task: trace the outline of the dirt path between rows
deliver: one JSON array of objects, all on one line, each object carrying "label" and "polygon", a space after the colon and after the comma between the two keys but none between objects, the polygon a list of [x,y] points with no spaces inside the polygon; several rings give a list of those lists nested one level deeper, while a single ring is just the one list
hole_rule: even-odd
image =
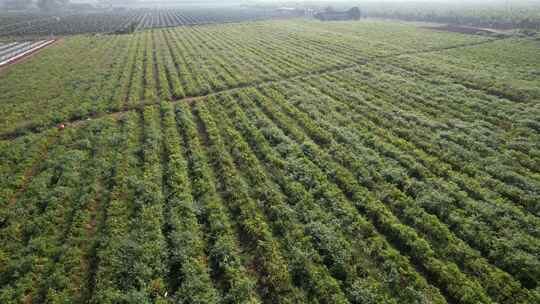
[{"label": "dirt path between rows", "polygon": [[21,184],[12,196],[8,200],[8,206],[12,206],[16,203],[18,199],[26,190],[34,176],[38,173],[40,165],[48,158],[50,149],[56,142],[60,136],[60,132],[53,132],[48,139],[42,148],[39,152],[38,156],[31,166],[25,170],[22,180]]}]

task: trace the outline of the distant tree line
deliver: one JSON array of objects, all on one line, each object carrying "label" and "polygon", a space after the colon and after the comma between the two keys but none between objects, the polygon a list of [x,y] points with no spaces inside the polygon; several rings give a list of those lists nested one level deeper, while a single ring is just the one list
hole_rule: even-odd
[{"label": "distant tree line", "polygon": [[465,9],[440,9],[440,10],[429,8],[393,8],[374,8],[367,10],[367,16],[372,17],[398,19],[410,21],[420,21],[442,23],[500,29],[527,29],[540,31],[540,7],[520,8],[509,9],[499,8],[493,8],[475,9],[471,8]]}]

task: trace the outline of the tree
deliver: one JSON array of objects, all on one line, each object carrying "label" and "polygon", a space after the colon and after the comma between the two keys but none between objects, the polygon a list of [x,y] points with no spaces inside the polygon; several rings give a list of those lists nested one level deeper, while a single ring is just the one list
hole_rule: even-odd
[{"label": "tree", "polygon": [[359,20],[361,17],[361,12],[359,8],[357,7],[352,7],[348,12],[350,18],[354,20]]}]

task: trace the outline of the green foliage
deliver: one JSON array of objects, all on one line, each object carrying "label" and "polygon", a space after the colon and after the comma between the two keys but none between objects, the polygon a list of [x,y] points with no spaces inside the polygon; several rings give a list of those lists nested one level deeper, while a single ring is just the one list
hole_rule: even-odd
[{"label": "green foliage", "polygon": [[309,20],[290,20],[149,30],[126,35],[70,37],[27,61],[7,69],[0,76],[0,136],[0,303],[441,303],[537,303],[539,298],[540,253],[540,165],[537,94],[537,44],[527,38],[501,39],[434,32],[410,24],[368,20],[325,24]]}]

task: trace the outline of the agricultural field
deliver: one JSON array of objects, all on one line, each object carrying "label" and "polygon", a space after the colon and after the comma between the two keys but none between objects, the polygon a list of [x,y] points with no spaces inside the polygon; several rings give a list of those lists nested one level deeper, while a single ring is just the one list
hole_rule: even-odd
[{"label": "agricultural field", "polygon": [[0,37],[37,37],[80,34],[113,33],[124,30],[133,25],[137,29],[160,28],[167,27],[244,22],[268,19],[273,19],[281,17],[274,12],[255,8],[193,9],[144,9],[140,8],[112,11],[45,13],[46,12],[34,13],[8,12],[4,13],[0,12]]},{"label": "agricultural field", "polygon": [[149,29],[123,35],[66,37],[22,63],[0,70],[0,290],[0,303],[507,303],[540,303],[540,41],[527,38],[482,36],[430,30],[413,23],[370,20],[325,23],[306,19],[292,19]]}]

